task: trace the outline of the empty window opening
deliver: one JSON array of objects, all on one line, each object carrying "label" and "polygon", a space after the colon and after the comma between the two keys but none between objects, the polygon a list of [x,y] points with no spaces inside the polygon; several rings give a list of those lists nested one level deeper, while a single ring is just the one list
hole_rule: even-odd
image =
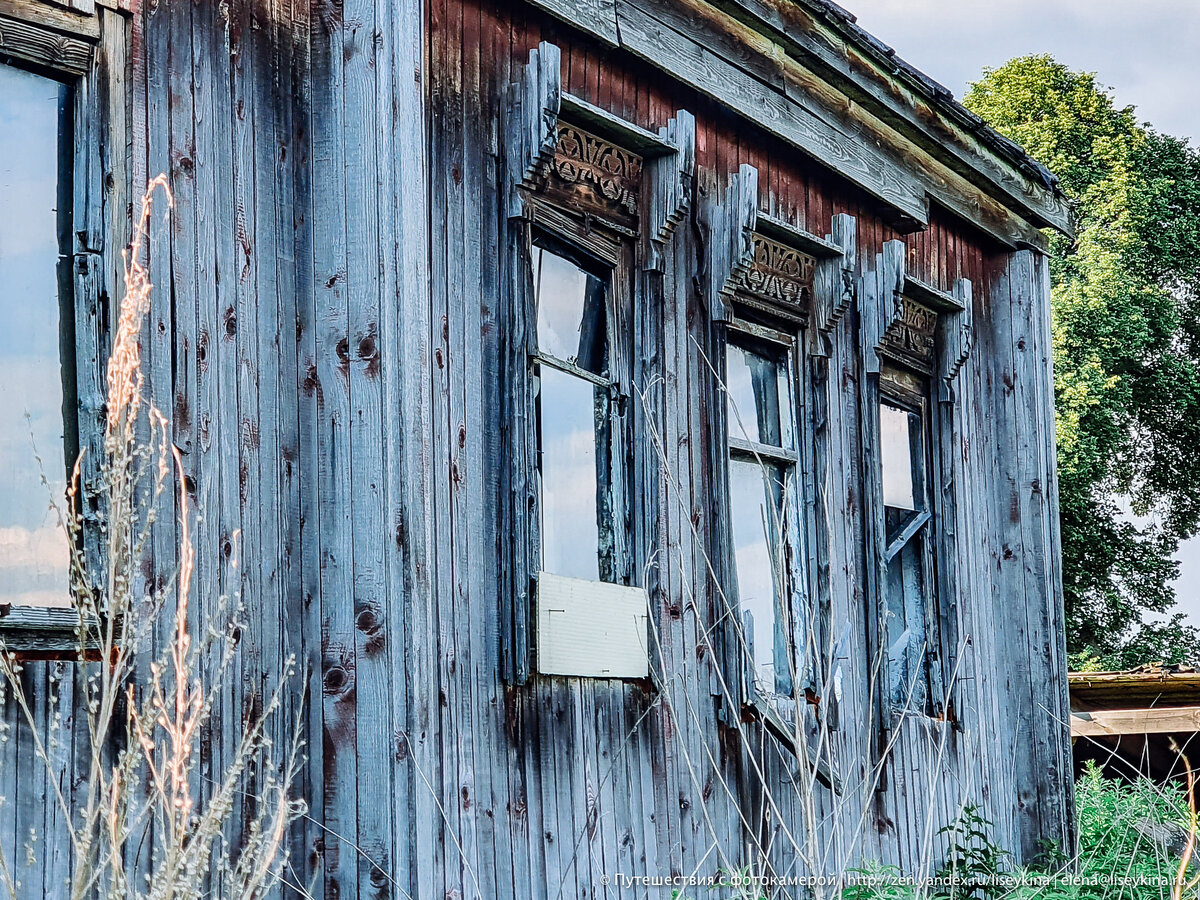
[{"label": "empty window opening", "polygon": [[937,649],[936,606],[930,484],[931,462],[931,427],[928,377],[885,365],[881,381],[880,426],[881,477],[885,519],[887,578],[887,636],[889,651],[890,695],[893,706],[917,712],[928,712],[936,701],[934,672]]}]

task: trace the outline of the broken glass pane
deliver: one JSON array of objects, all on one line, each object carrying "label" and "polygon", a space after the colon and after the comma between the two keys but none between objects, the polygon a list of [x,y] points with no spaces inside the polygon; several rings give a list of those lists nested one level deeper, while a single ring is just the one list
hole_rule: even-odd
[{"label": "broken glass pane", "polygon": [[731,521],[739,602],[743,616],[748,613],[753,627],[747,630],[747,639],[753,642],[754,670],[761,689],[786,694],[791,692],[787,658],[786,629],[780,626],[780,586],[786,582],[782,568],[787,557],[783,547],[783,510],[784,474],[782,468],[752,460],[730,459],[729,471]]},{"label": "broken glass pane", "polygon": [[782,447],[791,446],[787,415],[781,415],[781,397],[787,399],[787,383],[784,368],[778,360],[731,343],[727,347],[726,372],[727,404],[729,436],[743,440]]},{"label": "broken glass pane", "polygon": [[537,345],[540,352],[602,376],[607,375],[607,327],[605,311],[605,283],[563,257],[541,247],[535,247],[533,257],[535,296],[537,312]]},{"label": "broken glass pane", "polygon": [[0,192],[4,214],[0,219],[0,315],[5,323],[0,335],[0,429],[0,604],[62,606],[71,604],[68,589],[68,540],[50,506],[51,497],[62,503],[66,484],[66,439],[64,433],[64,382],[60,350],[62,335],[57,267],[59,258],[58,205],[60,145],[59,116],[69,109],[70,91],[65,85],[0,63]]},{"label": "broken glass pane", "polygon": [[923,559],[925,530],[921,529],[888,564],[888,628],[892,702],[900,707],[908,703],[913,710],[924,711],[928,699],[927,642],[925,619],[926,589]]}]

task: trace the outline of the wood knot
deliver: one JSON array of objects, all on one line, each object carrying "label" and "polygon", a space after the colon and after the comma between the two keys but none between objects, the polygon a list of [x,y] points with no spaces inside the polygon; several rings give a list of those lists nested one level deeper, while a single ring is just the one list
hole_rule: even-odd
[{"label": "wood knot", "polygon": [[311,396],[319,389],[319,380],[316,367],[315,365],[309,365],[304,379],[302,385],[303,390],[306,396]]},{"label": "wood knot", "polygon": [[237,316],[233,307],[227,307],[223,318],[226,336],[230,338],[236,336],[237,326]]},{"label": "wood knot", "polygon": [[350,683],[350,674],[344,666],[336,665],[327,670],[323,678],[323,690],[326,695],[335,696],[346,691]]},{"label": "wood knot", "polygon": [[358,630],[368,635],[372,635],[376,633],[380,630],[381,626],[376,610],[372,607],[368,607],[359,612],[356,618],[356,626]]}]

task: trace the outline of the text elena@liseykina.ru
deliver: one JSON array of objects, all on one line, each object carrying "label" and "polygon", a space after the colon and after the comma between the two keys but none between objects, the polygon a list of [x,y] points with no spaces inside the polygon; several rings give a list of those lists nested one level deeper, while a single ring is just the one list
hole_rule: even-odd
[{"label": "text elena@liseykina.ru", "polygon": [[963,877],[952,875],[922,877],[877,873],[849,873],[840,877],[820,876],[779,876],[721,872],[712,875],[632,874],[620,872],[600,875],[601,885],[624,888],[643,887],[666,887],[673,888],[702,887],[851,886],[876,887],[898,886],[929,887],[977,887],[996,886],[1008,888],[1062,886],[1087,887],[1111,886],[1128,887],[1171,887],[1177,879],[1170,876],[1131,876],[1108,874],[1083,876],[1067,873],[1052,875],[1025,873],[984,877]]}]

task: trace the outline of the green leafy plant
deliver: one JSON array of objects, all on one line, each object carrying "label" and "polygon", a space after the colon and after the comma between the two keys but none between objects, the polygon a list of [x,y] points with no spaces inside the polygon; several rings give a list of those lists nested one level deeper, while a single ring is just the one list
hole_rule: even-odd
[{"label": "green leafy plant", "polygon": [[994,843],[992,837],[992,822],[983,816],[978,805],[967,804],[954,822],[937,832],[947,839],[949,847],[945,862],[938,872],[938,878],[950,882],[945,894],[948,900],[987,900],[999,896],[998,879],[1010,868],[1011,854]]}]

